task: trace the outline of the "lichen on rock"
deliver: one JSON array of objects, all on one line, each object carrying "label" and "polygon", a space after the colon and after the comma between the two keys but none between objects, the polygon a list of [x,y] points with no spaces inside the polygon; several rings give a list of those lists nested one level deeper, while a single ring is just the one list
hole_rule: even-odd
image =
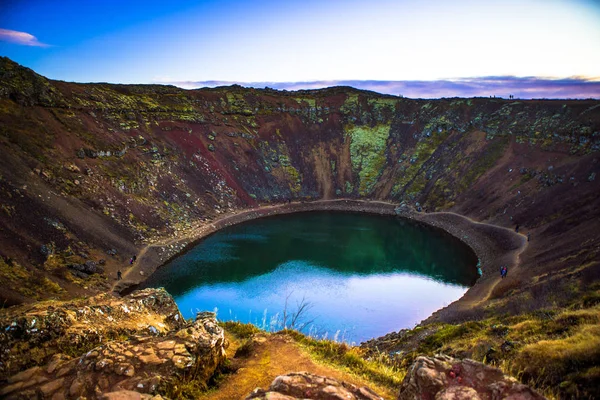
[{"label": "lichen on rock", "polygon": [[[227,345],[223,330],[218,326],[214,313],[199,313],[194,322],[188,322],[183,319],[171,296],[162,289],[145,289],[120,299],[110,295],[101,295],[84,301],[67,303],[40,303],[30,310],[16,309],[10,314],[16,322],[8,324],[1,337],[3,348],[9,349],[2,365],[11,367],[6,372],[30,364],[32,360],[20,360],[23,354],[18,352],[28,347],[30,351],[45,351],[43,361],[49,357],[49,362],[27,369],[7,378],[7,384],[0,389],[0,395],[4,398],[31,398],[41,393],[44,398],[56,395],[62,398],[80,397],[99,398],[102,393],[125,390],[155,395],[164,384],[174,377],[191,377],[202,382],[207,382],[224,359]],[[82,355],[74,356],[61,353],[66,341],[78,340],[97,344]]]}]

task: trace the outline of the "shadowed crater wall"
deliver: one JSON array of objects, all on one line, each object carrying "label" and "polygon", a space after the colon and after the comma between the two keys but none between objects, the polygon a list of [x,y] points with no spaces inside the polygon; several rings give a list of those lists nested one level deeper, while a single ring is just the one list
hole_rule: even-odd
[{"label": "shadowed crater wall", "polygon": [[[111,289],[118,269],[124,269],[130,256],[159,239],[181,237],[198,222],[210,222],[227,212],[292,201],[345,198],[392,202],[428,212],[451,211],[473,219],[531,233],[531,243],[520,256],[521,274],[501,282],[488,299],[511,298],[500,306],[510,313],[566,302],[598,278],[600,164],[600,102],[595,100],[510,100],[481,98],[465,99],[413,100],[343,87],[296,92],[230,87],[190,90],[154,85],[80,84],[49,80],[5,58],[0,58],[0,266],[2,297],[9,304],[49,297],[67,297]],[[535,301],[522,301],[532,294]]]}]

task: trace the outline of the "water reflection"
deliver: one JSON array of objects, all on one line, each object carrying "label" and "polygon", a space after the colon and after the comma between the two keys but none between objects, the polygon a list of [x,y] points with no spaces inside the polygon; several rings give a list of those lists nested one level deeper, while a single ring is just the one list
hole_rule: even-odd
[{"label": "water reflection", "polygon": [[183,314],[190,318],[198,310],[219,308],[219,318],[251,322],[266,328],[280,329],[283,310],[288,296],[288,312],[292,312],[303,297],[312,304],[309,319],[313,319],[312,333],[332,336],[339,330],[347,341],[360,341],[413,325],[439,308],[460,297],[476,278],[476,261],[473,254],[454,240],[432,229],[416,226],[403,220],[371,215],[322,212],[281,216],[253,221],[226,229],[206,239],[189,252],[158,271],[146,282],[146,286],[164,286],[175,298]]}]

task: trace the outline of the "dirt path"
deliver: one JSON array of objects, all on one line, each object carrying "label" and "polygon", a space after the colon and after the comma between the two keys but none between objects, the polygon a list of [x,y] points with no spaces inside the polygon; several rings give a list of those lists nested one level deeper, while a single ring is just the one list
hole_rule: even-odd
[{"label": "dirt path", "polygon": [[468,312],[482,305],[492,297],[494,290],[501,282],[499,274],[500,266],[508,266],[509,276],[518,278],[522,271],[520,267],[520,256],[527,246],[527,238],[523,235],[515,232],[509,228],[478,222],[458,214],[447,212],[416,214],[408,217],[440,228],[463,241],[474,250],[480,261],[483,274],[474,285],[464,294],[462,298],[446,307],[433,313],[425,322],[443,321],[452,322],[461,318],[461,312]]},{"label": "dirt path", "polygon": [[[233,366],[237,371],[226,377],[216,390],[210,392],[199,398],[205,400],[220,400],[243,399],[251,393],[256,387],[268,388],[275,377],[291,372],[306,371],[319,375],[327,376],[359,386],[367,386],[386,399],[392,399],[397,397],[387,389],[376,386],[369,382],[348,373],[342,372],[332,367],[317,362],[290,337],[284,334],[258,334],[254,339],[251,353],[244,357],[240,356],[231,360]],[[234,349],[230,349],[227,353],[233,353]]]},{"label": "dirt path", "polygon": [[[471,232],[476,231],[476,227],[483,227],[488,230],[491,227],[501,232],[501,235],[496,234],[496,236],[505,236],[519,242],[515,248],[511,249],[506,249],[507,253],[504,258],[507,263],[503,265],[509,268],[511,276],[520,274],[520,256],[527,247],[528,242],[525,235],[515,232],[511,229],[479,222],[462,215],[450,212],[428,213],[425,218],[429,218],[436,216],[442,220],[444,216],[450,216],[468,221],[469,231],[461,230],[463,235]],[[471,306],[477,306],[488,300],[496,287],[502,280],[499,274],[500,265],[497,265],[497,273],[495,278],[486,284],[487,292],[477,301],[473,301]],[[488,263],[495,264],[492,260],[486,260]],[[448,227],[443,227],[447,230],[451,229]],[[493,276],[493,270],[491,272]]]}]

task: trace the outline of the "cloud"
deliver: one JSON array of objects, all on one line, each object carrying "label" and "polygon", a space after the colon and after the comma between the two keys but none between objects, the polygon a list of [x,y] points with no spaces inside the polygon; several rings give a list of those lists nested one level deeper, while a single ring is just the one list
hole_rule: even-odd
[{"label": "cloud", "polygon": [[236,84],[248,87],[261,88],[268,87],[281,90],[319,89],[334,86],[350,86],[360,89],[369,90],[385,94],[400,95],[411,98],[471,97],[487,97],[492,96],[508,98],[510,94],[517,98],[527,99],[538,98],[547,98],[551,99],[562,98],[600,98],[600,82],[599,78],[573,77],[557,79],[538,77],[491,76],[481,77],[426,81],[393,81],[359,80],[313,81],[305,82],[242,82],[220,81],[197,81],[161,82],[175,85],[187,89],[222,86]]},{"label": "cloud", "polygon": [[0,28],[0,41],[3,41],[16,44],[28,46],[41,47],[49,47],[50,45],[41,42],[34,36],[28,33]]}]

